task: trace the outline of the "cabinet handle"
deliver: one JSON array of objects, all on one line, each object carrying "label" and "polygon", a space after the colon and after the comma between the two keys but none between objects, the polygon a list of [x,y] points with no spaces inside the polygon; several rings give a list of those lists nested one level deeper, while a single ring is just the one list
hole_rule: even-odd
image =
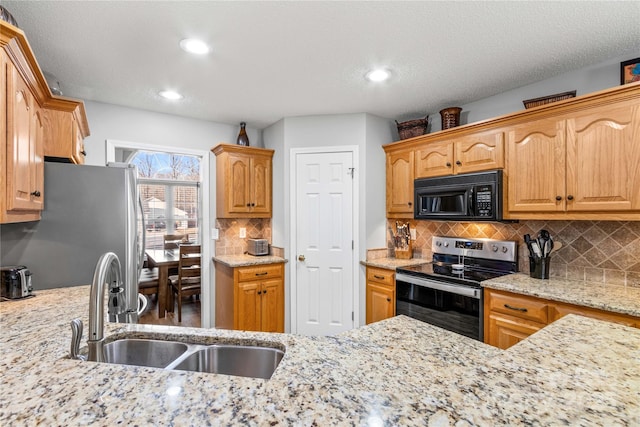
[{"label": "cabinet handle", "polygon": [[390,302],[391,302],[391,298],[387,298],[387,301]]},{"label": "cabinet handle", "polygon": [[263,276],[268,274],[268,272],[263,272],[259,273],[255,273],[256,276]]},{"label": "cabinet handle", "polygon": [[385,279],[385,276],[374,275],[374,278],[381,280]]},{"label": "cabinet handle", "polygon": [[257,294],[259,295],[263,292],[260,291],[258,291]]},{"label": "cabinet handle", "polygon": [[85,150],[81,150],[83,151],[80,151],[80,154],[84,156],[88,155],[87,154]]},{"label": "cabinet handle", "polygon": [[512,306],[508,304],[504,304],[504,307],[508,309],[514,310],[522,312],[527,312],[528,310],[527,308],[515,307]]},{"label": "cabinet handle", "polygon": [[453,165],[449,162],[447,162],[446,165],[446,167],[450,167]]},{"label": "cabinet handle", "polygon": [[263,294],[266,294],[267,292],[267,290],[265,290],[264,289]]},{"label": "cabinet handle", "polygon": [[255,207],[255,203],[251,203],[251,207]]},{"label": "cabinet handle", "polygon": [[462,162],[458,160],[456,161],[456,165],[460,166],[461,164],[462,166]]},{"label": "cabinet handle", "polygon": [[36,190],[29,194],[36,197],[40,197],[41,196],[41,192],[37,190]]},{"label": "cabinet handle", "polygon": [[558,201],[561,201],[562,199],[562,197],[561,196],[557,196],[554,198]]},{"label": "cabinet handle", "polygon": [[575,198],[571,195],[568,195],[567,198],[568,200],[572,200]]},{"label": "cabinet handle", "polygon": [[252,205],[249,203],[247,203],[246,206],[249,207]]},{"label": "cabinet handle", "polygon": [[408,202],[408,206],[412,206],[412,202]]}]

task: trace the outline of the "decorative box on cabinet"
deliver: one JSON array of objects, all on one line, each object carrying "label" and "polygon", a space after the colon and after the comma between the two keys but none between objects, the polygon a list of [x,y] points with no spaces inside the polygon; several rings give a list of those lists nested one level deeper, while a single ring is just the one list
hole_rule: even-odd
[{"label": "decorative box on cabinet", "polygon": [[216,263],[216,327],[220,328],[250,331],[277,332],[284,332],[284,264],[281,263],[242,267],[229,267],[220,263]]},{"label": "decorative box on cabinet", "polygon": [[272,214],[272,159],[274,150],[227,144],[219,144],[211,150],[216,156],[216,209],[218,218],[270,218]]},{"label": "decorative box on cabinet", "polygon": [[416,147],[415,154],[415,178],[422,178],[476,172],[488,170],[500,169],[504,168],[504,134],[500,131],[489,132],[467,135],[458,137],[453,140],[426,142]]},{"label": "decorative box on cabinet", "polygon": [[396,295],[395,292],[395,274],[393,270],[384,269],[373,267],[367,267],[366,270],[367,279],[366,284],[366,324],[368,324],[389,318],[395,316]]}]

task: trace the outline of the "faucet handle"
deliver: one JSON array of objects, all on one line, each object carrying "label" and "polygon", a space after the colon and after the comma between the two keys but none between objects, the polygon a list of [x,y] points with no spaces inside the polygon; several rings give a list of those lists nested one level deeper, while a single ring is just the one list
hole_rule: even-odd
[{"label": "faucet handle", "polygon": [[79,355],[80,346],[83,330],[83,322],[79,319],[73,319],[71,322],[71,328],[72,332],[70,352],[70,359],[87,360],[84,356]]}]

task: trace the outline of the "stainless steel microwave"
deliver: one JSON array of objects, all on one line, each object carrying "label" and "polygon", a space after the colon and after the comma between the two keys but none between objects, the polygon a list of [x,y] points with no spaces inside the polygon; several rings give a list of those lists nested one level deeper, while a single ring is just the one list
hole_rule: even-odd
[{"label": "stainless steel microwave", "polygon": [[415,207],[415,219],[458,221],[502,221],[502,185],[503,175],[501,170],[430,178],[416,179],[414,183]]}]

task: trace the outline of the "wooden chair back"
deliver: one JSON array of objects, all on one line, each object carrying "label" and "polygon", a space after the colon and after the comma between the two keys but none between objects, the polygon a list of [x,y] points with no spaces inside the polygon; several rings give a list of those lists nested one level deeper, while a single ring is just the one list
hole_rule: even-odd
[{"label": "wooden chair back", "polygon": [[169,250],[178,249],[181,244],[188,243],[188,235],[180,234],[168,234],[163,236],[164,238],[164,249]]},{"label": "wooden chair back", "polygon": [[180,253],[178,271],[179,278],[192,277],[199,277],[201,273],[201,245],[183,245],[180,246]]}]

